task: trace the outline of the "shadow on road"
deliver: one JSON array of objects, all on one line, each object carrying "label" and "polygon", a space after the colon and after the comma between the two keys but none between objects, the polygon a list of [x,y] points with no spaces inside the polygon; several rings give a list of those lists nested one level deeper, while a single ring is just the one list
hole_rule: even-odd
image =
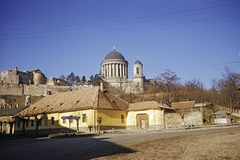
[{"label": "shadow on road", "polygon": [[131,153],[136,152],[129,148],[116,144],[109,142],[107,138],[96,137],[92,136],[87,136],[81,137],[73,137],[75,138],[69,137],[60,138],[46,139],[26,139],[28,140],[21,139],[17,139],[8,141],[8,140],[4,141],[0,147],[0,151],[1,159],[6,159],[10,160],[15,159],[21,160],[32,159],[50,159],[54,160],[69,159],[76,159],[81,160],[90,159],[117,154],[124,153]]}]

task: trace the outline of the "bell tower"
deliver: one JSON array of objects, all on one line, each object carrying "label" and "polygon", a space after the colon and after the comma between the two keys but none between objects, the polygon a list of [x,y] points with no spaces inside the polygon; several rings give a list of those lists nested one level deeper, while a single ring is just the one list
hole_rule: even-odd
[{"label": "bell tower", "polygon": [[133,67],[133,80],[136,90],[140,91],[141,92],[145,91],[144,90],[143,83],[144,74],[143,76],[143,64],[137,59],[134,64]]}]

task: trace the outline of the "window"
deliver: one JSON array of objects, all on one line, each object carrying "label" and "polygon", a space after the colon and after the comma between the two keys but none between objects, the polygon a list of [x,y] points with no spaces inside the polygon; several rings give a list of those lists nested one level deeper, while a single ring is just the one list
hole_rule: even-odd
[{"label": "window", "polygon": [[121,115],[121,123],[124,123],[124,115]]},{"label": "window", "polygon": [[139,67],[137,67],[136,70],[136,74],[139,74]]},{"label": "window", "polygon": [[86,123],[87,121],[87,119],[86,114],[82,114],[82,123]]},{"label": "window", "polygon": [[51,117],[51,125],[54,125],[55,119],[54,121],[54,117]]},{"label": "window", "polygon": [[34,120],[31,120],[31,126],[34,126]]}]

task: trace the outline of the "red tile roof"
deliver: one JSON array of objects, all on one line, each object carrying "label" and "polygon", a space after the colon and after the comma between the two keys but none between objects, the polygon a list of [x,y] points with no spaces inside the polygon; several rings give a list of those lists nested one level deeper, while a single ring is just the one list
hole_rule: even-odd
[{"label": "red tile roof", "polygon": [[183,102],[176,102],[171,104],[171,108],[176,109],[182,109],[191,108],[195,106],[195,101],[185,101]]},{"label": "red tile roof", "polygon": [[171,109],[171,108],[164,106],[159,103],[158,103],[155,101],[143,101],[145,102],[141,102],[129,104],[128,112],[129,111],[140,110],[155,109],[161,109],[159,108],[167,109]]}]

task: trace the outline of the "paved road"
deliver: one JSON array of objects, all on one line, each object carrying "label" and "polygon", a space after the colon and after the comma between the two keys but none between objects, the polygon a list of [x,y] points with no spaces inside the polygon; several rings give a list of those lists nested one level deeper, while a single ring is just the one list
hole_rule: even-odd
[{"label": "paved road", "polygon": [[106,155],[110,155],[118,153],[130,153],[135,152],[130,146],[142,143],[168,137],[190,135],[203,134],[215,132],[222,132],[228,130],[235,130],[237,127],[223,127],[221,128],[215,128],[187,130],[181,131],[176,130],[168,131],[159,131],[143,132],[139,132],[128,134],[106,134],[99,136],[77,137],[71,138],[71,136],[67,138],[39,139],[28,139],[6,140],[0,140],[0,159],[9,160],[43,160],[41,159],[50,160],[60,160],[71,159],[75,160],[88,159],[100,157]]}]

